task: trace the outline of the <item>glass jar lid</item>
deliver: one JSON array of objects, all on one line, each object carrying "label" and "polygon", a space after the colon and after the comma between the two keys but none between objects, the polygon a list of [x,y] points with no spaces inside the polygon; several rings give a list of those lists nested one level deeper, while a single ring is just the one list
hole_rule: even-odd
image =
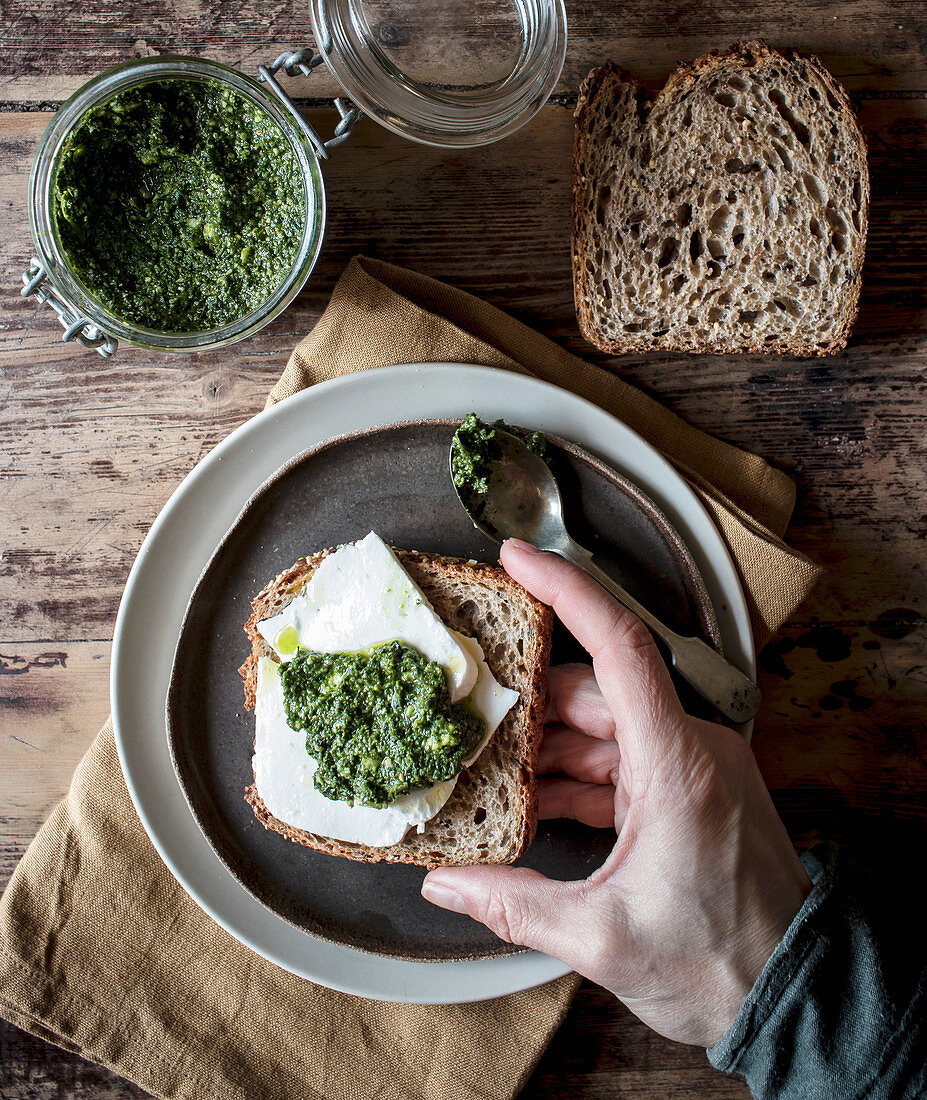
[{"label": "glass jar lid", "polygon": [[387,128],[407,138],[430,145],[457,147],[487,144],[507,136],[531,118],[547,100],[560,77],[566,50],[566,17],[562,0],[393,0],[310,0],[310,11],[316,43],[328,69],[355,104]]}]

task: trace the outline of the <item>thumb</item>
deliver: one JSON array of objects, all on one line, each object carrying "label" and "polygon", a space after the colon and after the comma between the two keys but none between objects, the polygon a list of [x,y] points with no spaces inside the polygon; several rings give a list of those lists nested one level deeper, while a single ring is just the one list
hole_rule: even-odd
[{"label": "thumb", "polygon": [[439,907],[466,914],[485,925],[503,940],[557,957],[576,968],[574,956],[579,944],[585,943],[588,949],[581,954],[587,957],[591,929],[587,929],[589,909],[582,899],[586,882],[560,882],[549,879],[534,870],[499,866],[481,866],[461,868],[440,868],[426,875],[421,890],[424,898]]}]

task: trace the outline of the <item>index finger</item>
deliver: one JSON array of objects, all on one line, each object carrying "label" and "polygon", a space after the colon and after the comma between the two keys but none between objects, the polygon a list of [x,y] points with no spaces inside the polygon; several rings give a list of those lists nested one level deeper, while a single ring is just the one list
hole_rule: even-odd
[{"label": "index finger", "polygon": [[552,607],[563,624],[592,656],[596,677],[604,698],[615,716],[624,719],[616,724],[619,732],[630,727],[641,733],[649,729],[657,734],[668,719],[673,726],[683,718],[683,712],[665,664],[648,630],[639,619],[615,600],[596,582],[575,566],[552,553],[544,552],[519,540],[511,539],[502,544],[501,559],[506,571],[538,599]]}]

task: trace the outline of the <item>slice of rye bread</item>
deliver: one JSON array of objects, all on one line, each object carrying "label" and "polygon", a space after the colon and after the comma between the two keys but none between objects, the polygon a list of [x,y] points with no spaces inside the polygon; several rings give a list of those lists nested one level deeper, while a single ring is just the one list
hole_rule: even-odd
[{"label": "slice of rye bread", "polygon": [[[500,569],[474,562],[411,551],[394,550],[399,561],[422,590],[445,625],[478,639],[496,679],[519,692],[519,697],[475,763],[462,772],[451,798],[420,834],[413,827],[401,843],[384,849],[345,842],[299,830],[273,817],[252,784],[244,794],[261,824],[293,841],[323,852],[365,862],[400,862],[428,866],[515,862],[534,838],[537,821],[536,759],[543,730],[553,614]],[[332,548],[299,561],[266,586],[252,602],[253,612],[244,628],[252,644],[252,654],[239,670],[244,682],[246,707],[254,709],[258,659],[275,654],[257,630],[258,623],[280,612],[300,590]]]},{"label": "slice of rye bread", "polygon": [[650,105],[641,86],[611,63],[592,71],[583,83],[576,111],[573,174],[573,273],[576,310],[583,336],[604,352],[623,353],[656,349],[689,352],[748,352],[817,357],[844,348],[857,312],[868,219],[869,182],[865,143],[846,93],[816,58],[780,54],[761,43],[741,43],[724,56],[709,55],[676,70]]}]

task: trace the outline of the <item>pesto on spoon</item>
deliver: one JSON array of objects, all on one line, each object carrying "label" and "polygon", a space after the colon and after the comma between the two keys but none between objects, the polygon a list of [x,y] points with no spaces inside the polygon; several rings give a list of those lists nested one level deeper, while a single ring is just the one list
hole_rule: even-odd
[{"label": "pesto on spoon", "polygon": [[[461,447],[455,436],[449,458],[452,478],[459,497],[475,526],[497,543],[513,537],[557,554],[581,568],[634,613],[667,645],[677,672],[725,717],[737,723],[745,723],[756,715],[762,698],[756,683],[699,638],[682,636],[670,629],[596,564],[591,553],[572,539],[565,525],[560,488],[548,464],[519,437],[497,424],[482,438],[482,445],[475,464],[478,477],[464,479],[459,454]],[[480,431],[481,421],[469,416],[461,426],[471,438]]]}]

